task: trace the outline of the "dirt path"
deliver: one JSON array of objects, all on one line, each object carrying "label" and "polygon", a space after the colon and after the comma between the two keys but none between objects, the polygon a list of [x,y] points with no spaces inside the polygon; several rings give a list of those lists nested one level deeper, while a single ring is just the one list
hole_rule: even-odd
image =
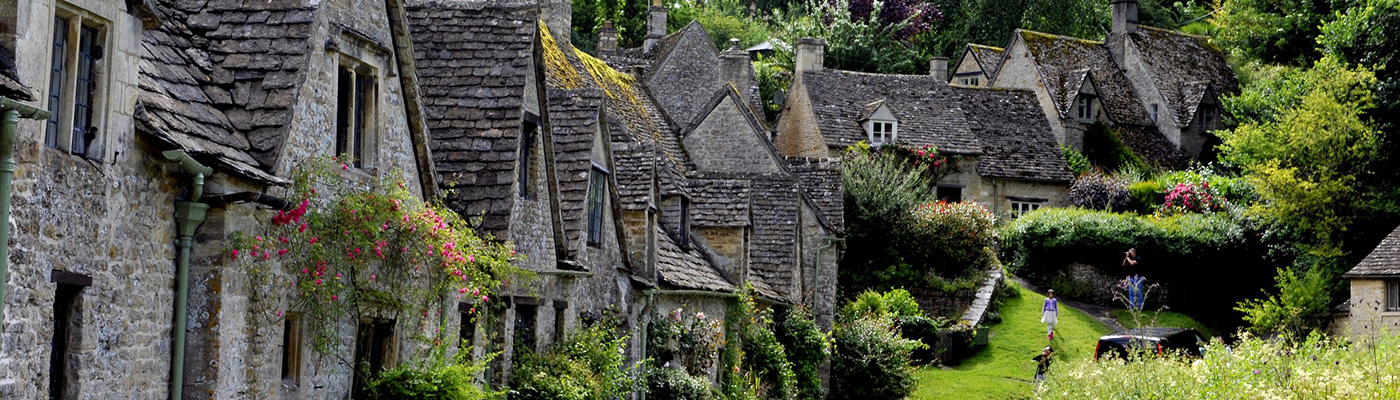
[{"label": "dirt path", "polygon": [[[1080,310],[1093,317],[1108,326],[1115,332],[1125,330],[1125,328],[1117,321],[1112,316],[1113,309],[1096,305],[1089,304],[1061,298],[1059,301],[1069,306]],[[1044,295],[1045,289],[1031,283],[1017,276],[1011,276],[1010,279],[1028,290]]]}]

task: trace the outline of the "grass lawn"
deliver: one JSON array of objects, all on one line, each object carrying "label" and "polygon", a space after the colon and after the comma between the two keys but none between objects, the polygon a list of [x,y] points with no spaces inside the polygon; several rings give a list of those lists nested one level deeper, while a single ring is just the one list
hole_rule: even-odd
[{"label": "grass lawn", "polygon": [[[1187,328],[1194,329],[1200,332],[1208,338],[1214,336],[1214,332],[1204,325],[1188,316],[1177,313],[1165,311],[1160,312],[1148,311],[1144,311],[1140,317],[1141,325],[1147,326],[1170,327]],[[1119,309],[1112,312],[1112,317],[1126,328],[1134,328],[1140,326],[1138,322],[1134,320],[1130,311],[1123,309]]]},{"label": "grass lawn", "polygon": [[1017,286],[1021,297],[1008,300],[1001,309],[1002,322],[990,327],[991,336],[988,347],[950,370],[943,370],[936,366],[923,367],[916,372],[918,387],[911,398],[921,400],[944,399],[1004,399],[1011,395],[1029,395],[1032,389],[1035,365],[1031,358],[1039,354],[1041,349],[1048,344],[1056,349],[1057,358],[1091,357],[1097,338],[1109,332],[1109,328],[1090,316],[1062,304],[1054,342],[1048,342],[1045,333],[1045,325],[1040,322],[1040,311],[1045,297]]}]

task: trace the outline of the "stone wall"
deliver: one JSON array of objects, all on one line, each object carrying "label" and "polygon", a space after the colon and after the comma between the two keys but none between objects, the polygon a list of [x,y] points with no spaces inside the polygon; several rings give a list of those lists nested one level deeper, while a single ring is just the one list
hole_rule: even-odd
[{"label": "stone wall", "polygon": [[684,137],[683,141],[685,148],[699,169],[708,172],[744,172],[777,173],[783,171],[773,153],[768,150],[768,146],[762,132],[758,132],[732,96],[726,95],[713,110],[700,121],[697,126]]},{"label": "stone wall", "polygon": [[802,76],[799,72],[794,78],[780,117],[777,123],[777,133],[774,143],[780,154],[787,157],[818,158],[823,158],[831,156],[822,135],[805,86],[802,82]]},{"label": "stone wall", "polygon": [[675,38],[669,54],[655,66],[655,70],[648,73],[646,82],[658,103],[679,127],[688,127],[703,112],[703,108],[710,99],[709,94],[720,88],[723,81],[720,70],[718,53],[710,37],[695,25],[676,33],[679,37]]},{"label": "stone wall", "polygon": [[1054,101],[1041,80],[1041,76],[1028,49],[1019,37],[1006,49],[1003,63],[997,74],[993,87],[1016,88],[1031,90],[1036,94],[1036,98],[1048,120],[1053,134],[1059,144],[1066,144],[1066,130]]},{"label": "stone wall", "polygon": [[1346,334],[1355,340],[1362,341],[1370,340],[1383,329],[1387,329],[1394,334],[1400,334],[1400,311],[1385,311],[1385,279],[1351,278],[1350,283],[1351,298],[1350,303],[1350,313],[1346,321]]}]

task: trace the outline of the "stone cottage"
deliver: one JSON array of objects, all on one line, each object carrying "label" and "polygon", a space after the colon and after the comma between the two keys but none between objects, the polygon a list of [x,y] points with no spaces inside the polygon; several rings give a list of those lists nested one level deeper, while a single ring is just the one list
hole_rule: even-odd
[{"label": "stone cottage", "polygon": [[[225,265],[224,248],[230,235],[267,224],[275,211],[291,206],[279,196],[292,168],[314,156],[347,155],[344,179],[368,183],[398,168],[410,183],[433,175],[411,74],[401,6],[394,2],[347,0],[320,1],[44,0],[24,2],[5,11],[6,56],[31,62],[18,64],[13,77],[43,94],[33,105],[54,111],[47,120],[22,122],[14,146],[18,166],[13,189],[14,221],[0,355],[0,398],[344,398],[357,395],[364,382],[351,365],[374,359],[372,369],[390,365],[400,350],[414,348],[412,328],[395,327],[391,315],[368,312],[367,320],[345,321],[344,354],[315,355],[297,317],[267,322],[272,310],[255,301],[245,271]],[[430,197],[437,189],[431,179],[411,189]],[[258,293],[262,296],[290,296],[288,290]]]},{"label": "stone cottage", "polygon": [[1388,331],[1392,334],[1400,334],[1400,227],[1382,240],[1380,244],[1355,267],[1343,275],[1350,283],[1351,300],[1345,305],[1349,312],[1335,320],[1331,329],[1334,333],[1345,334],[1358,341],[1374,339],[1377,334]]},{"label": "stone cottage", "polygon": [[934,59],[929,75],[873,74],[825,69],[822,64],[825,43],[820,39],[803,39],[798,42],[794,78],[777,126],[776,146],[783,155],[798,157],[836,157],[848,147],[864,141],[875,146],[899,142],[916,146],[935,145],[939,152],[956,160],[949,175],[938,181],[937,197],[949,201],[975,200],[1000,217],[1012,217],[1043,206],[1064,204],[1071,176],[1046,120],[1037,107],[1034,93],[1026,90],[954,86],[946,83],[946,60]]},{"label": "stone cottage", "polygon": [[653,6],[653,31],[643,49],[608,49],[605,35],[599,58],[577,50],[568,41],[569,2],[485,1],[409,1],[408,17],[438,186],[446,192],[445,202],[464,216],[478,217],[480,230],[513,243],[524,258],[521,266],[540,275],[535,281],[509,283],[490,314],[471,325],[470,315],[461,315],[462,337],[482,351],[504,352],[489,380],[499,384],[508,381],[510,358],[523,348],[540,349],[580,326],[609,315],[630,330],[629,359],[640,360],[644,353],[644,328],[652,317],[679,307],[722,319],[736,290],[750,284],[766,303],[780,305],[809,304],[830,327],[835,293],[835,267],[839,258],[840,213],[839,163],[828,160],[788,160],[768,144],[769,131],[755,110],[757,88],[747,54],[740,50],[720,54],[698,23],[666,36],[664,7]]},{"label": "stone cottage", "polygon": [[1220,98],[1238,92],[1238,83],[1222,52],[1211,44],[1207,37],[1138,25],[1137,20],[1138,0],[1112,0],[1112,30],[1102,42],[1017,29],[1004,49],[975,44],[968,44],[955,67],[952,80],[957,84],[1026,89],[1033,91],[1059,143],[1083,150],[1083,134],[1093,123],[1103,123],[1119,127],[1124,143],[1149,161],[1161,165],[1181,165],[1184,158],[1210,157],[1216,139],[1208,131],[1224,128]]}]

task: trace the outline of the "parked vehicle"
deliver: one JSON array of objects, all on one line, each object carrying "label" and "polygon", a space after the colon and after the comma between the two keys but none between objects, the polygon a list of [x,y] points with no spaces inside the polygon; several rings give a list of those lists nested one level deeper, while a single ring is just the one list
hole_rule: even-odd
[{"label": "parked vehicle", "polygon": [[1108,354],[1115,354],[1118,358],[1126,360],[1129,353],[1158,355],[1179,354],[1190,357],[1200,357],[1203,352],[1206,340],[1202,334],[1193,329],[1160,327],[1150,327],[1148,328],[1135,328],[1117,332],[1103,336],[1098,340],[1095,352],[1095,361]]}]

